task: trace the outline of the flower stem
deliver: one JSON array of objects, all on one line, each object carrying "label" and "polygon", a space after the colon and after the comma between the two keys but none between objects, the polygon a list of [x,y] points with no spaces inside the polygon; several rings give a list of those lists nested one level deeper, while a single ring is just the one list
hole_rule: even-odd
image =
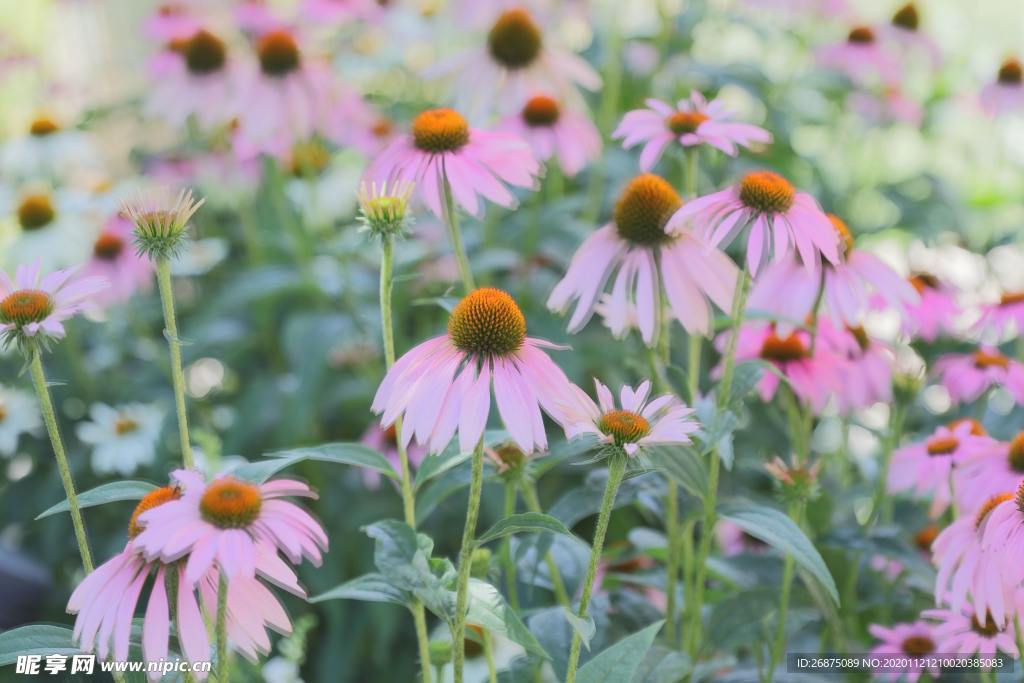
[{"label": "flower stem", "polygon": [[[781,660],[786,640],[786,627],[790,597],[794,578],[795,562],[792,554],[786,554],[784,564],[778,615],[773,647],[766,675],[766,682],[770,683],[773,679],[775,670]],[[789,506],[789,515],[799,527],[801,523],[803,503],[795,502]]]},{"label": "flower stem", "polygon": [[45,375],[39,350],[32,351],[30,363],[30,372],[39,401],[42,414],[55,456],[68,503],[76,540],[86,573],[91,573],[94,568],[84,522],[75,489],[72,475],[66,455]]},{"label": "flower stem", "polygon": [[[554,594],[559,604],[564,607],[571,608],[571,601],[563,579],[550,549],[545,556],[545,561],[548,568]],[[524,476],[519,484],[528,510],[538,513],[542,512],[537,493],[534,483]]]},{"label": "flower stem", "polygon": [[680,568],[681,541],[679,519],[678,488],[671,477],[666,477],[667,482],[666,505],[665,513],[666,517],[665,525],[667,540],[667,552],[665,588],[666,594],[666,615],[665,638],[670,643],[674,643],[676,636],[676,601],[677,593],[676,586]]},{"label": "flower stem", "polygon": [[484,630],[481,635],[486,663],[488,671],[488,683],[497,683],[497,672],[493,655],[493,643],[492,638],[489,632]]},{"label": "flower stem", "polygon": [[217,683],[229,683],[229,671],[227,645],[227,608],[228,584],[226,576],[221,572],[219,580],[216,620],[215,628],[217,653]]},{"label": "flower stem", "polygon": [[898,404],[894,404],[891,409],[887,433],[883,441],[882,466],[875,484],[871,514],[868,524],[868,528],[873,528],[876,523],[880,521],[885,522],[890,521],[892,513],[892,498],[885,495],[885,491],[890,469],[893,451],[902,431],[903,415],[902,409]]},{"label": "flower stem", "polygon": [[[508,597],[510,606],[515,610],[519,611],[519,603],[517,585],[516,565],[512,554],[511,537],[507,535],[501,545],[501,556],[504,566]],[[515,514],[518,487],[513,479],[505,482],[504,516],[509,517]]]},{"label": "flower stem", "polygon": [[483,439],[481,438],[473,451],[469,498],[459,557],[455,623],[452,629],[454,653],[454,683],[463,683],[463,672],[465,661],[465,633],[468,603],[468,587],[470,575],[472,553],[482,490],[483,478]]},{"label": "flower stem", "polygon": [[443,180],[443,186],[445,205],[445,221],[447,225],[460,276],[462,281],[465,295],[472,292],[476,286],[463,243],[458,216],[455,208],[453,196],[450,184],[446,176]]},{"label": "flower stem", "polygon": [[[382,334],[386,367],[389,371],[395,362],[395,352],[392,309],[393,275],[393,260],[394,244],[392,235],[385,235],[382,240],[382,246],[379,292]],[[407,450],[401,437],[402,425],[400,417],[395,423],[396,444],[400,462],[401,476],[400,484],[405,522],[414,529],[416,528],[415,501],[412,485],[412,479]],[[421,668],[422,683],[431,683],[429,640],[424,605],[416,598],[411,605],[418,645]]]},{"label": "flower stem", "polygon": [[[696,405],[699,394],[699,384],[702,338],[700,334],[690,334],[688,341],[688,349],[687,382],[691,405]],[[697,148],[685,148],[684,153],[684,159],[681,166],[683,178],[682,182],[684,195],[687,201],[697,198],[698,165],[699,153]]]},{"label": "flower stem", "polygon": [[175,398],[180,444],[183,463],[186,469],[194,469],[194,459],[189,434],[185,396],[185,382],[182,364],[181,343],[178,335],[169,262],[168,258],[159,258],[156,263],[158,286],[162,303],[165,326],[165,332],[170,350],[172,379]]},{"label": "flower stem", "polygon": [[[615,498],[624,476],[627,460],[626,454],[620,451],[612,454],[609,459],[608,477],[601,504],[597,525],[595,529],[590,558],[577,614],[581,618],[587,617],[591,593],[599,562],[602,555],[604,542]],[[570,652],[565,683],[575,683],[582,641],[578,631],[574,631]]]}]

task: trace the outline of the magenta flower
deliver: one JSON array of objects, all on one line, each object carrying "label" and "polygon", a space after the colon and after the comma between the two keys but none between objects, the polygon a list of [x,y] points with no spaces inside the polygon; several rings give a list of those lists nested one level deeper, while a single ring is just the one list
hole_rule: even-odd
[{"label": "magenta flower", "polygon": [[[925,658],[929,655],[936,653],[936,638],[933,625],[921,620],[915,622],[898,624],[888,627],[872,623],[867,630],[880,641],[869,652],[870,658],[895,659],[894,655],[902,657]],[[889,667],[874,672],[874,677],[882,680],[895,681],[903,680],[909,683],[916,683],[926,671],[933,677],[938,677],[939,671],[937,666],[925,668],[915,664],[902,672]]]},{"label": "magenta flower", "polygon": [[1024,403],[1024,365],[1004,355],[993,347],[981,346],[977,352],[965,354],[947,354],[937,360],[935,367],[941,382],[954,402],[972,402],[993,386],[1001,386],[1011,393],[1018,403]]},{"label": "magenta flower", "polygon": [[657,99],[646,99],[647,109],[639,109],[628,112],[612,135],[613,139],[622,138],[622,145],[626,150],[644,142],[639,163],[642,170],[648,171],[657,163],[667,146],[674,141],[685,147],[690,147],[707,144],[731,156],[736,156],[740,147],[750,147],[757,143],[766,144],[771,143],[772,135],[758,126],[732,121],[732,116],[718,98],[708,103],[700,92],[693,91],[687,99],[679,100],[675,108]]},{"label": "magenta flower", "polygon": [[618,272],[610,296],[604,301],[602,314],[615,337],[621,337],[634,327],[638,327],[646,344],[651,347],[655,342],[658,312],[663,298],[667,299],[672,316],[689,332],[708,335],[712,326],[711,301],[724,311],[730,308],[738,271],[727,255],[709,246],[680,224],[671,230],[666,223],[683,202],[670,184],[658,176],[646,174],[632,179],[618,198],[613,214],[613,222],[604,226],[586,239],[573,257],[565,276],[555,287],[546,304],[554,311],[565,311],[575,299],[577,305],[568,323],[569,332],[577,332],[589,321],[609,280]]},{"label": "magenta flower", "polygon": [[822,256],[832,264],[839,264],[839,239],[835,228],[813,197],[797,191],[787,180],[772,171],[749,172],[738,184],[721,191],[701,197],[686,204],[668,221],[668,231],[672,232],[684,224],[692,224],[700,237],[715,246],[724,248],[742,231],[749,226],[750,230],[747,246],[747,263],[751,274],[754,278],[773,254],[776,261],[781,260],[795,247],[805,267],[816,273]]},{"label": "magenta flower", "polygon": [[886,486],[889,492],[910,492],[915,498],[930,497],[932,501],[930,513],[934,519],[944,512],[952,500],[951,479],[953,468],[971,455],[990,452],[992,441],[976,423],[969,420],[961,420],[937,428],[927,439],[899,448],[893,453]]},{"label": "magenta flower", "polygon": [[817,51],[817,59],[823,66],[840,71],[846,75],[856,84],[867,85],[879,82],[889,87],[899,82],[901,75],[900,65],[892,53],[883,46],[878,39],[875,29],[869,26],[856,26],[850,30],[845,42],[824,46]]},{"label": "magenta flower", "polygon": [[402,439],[408,443],[413,436],[433,454],[442,451],[458,431],[460,451],[470,452],[482,438],[490,411],[492,382],[494,396],[500,416],[511,437],[524,453],[547,449],[547,442],[541,410],[560,422],[560,407],[571,396],[568,378],[541,349],[558,347],[543,340],[526,336],[526,321],[515,301],[502,290],[481,287],[463,298],[450,314],[447,334],[423,342],[402,356],[388,372],[378,389],[372,404],[373,413],[380,414],[382,427],[390,426],[400,416],[404,416]]},{"label": "magenta flower", "polygon": [[538,95],[530,98],[519,113],[508,117],[501,123],[498,129],[509,133],[528,142],[538,160],[545,162],[553,158],[557,159],[559,166],[567,176],[574,176],[600,155],[602,144],[600,134],[588,116],[583,113],[562,105],[554,98],[544,95]]},{"label": "magenta flower", "polygon": [[691,416],[694,412],[672,394],[665,394],[648,401],[651,387],[650,381],[645,381],[635,389],[628,386],[622,386],[618,407],[611,392],[603,383],[596,379],[597,404],[579,387],[572,385],[574,399],[565,405],[562,424],[569,439],[586,434],[596,435],[600,442],[621,447],[630,456],[647,446],[691,443],[690,435],[700,427]]},{"label": "magenta flower", "polygon": [[146,291],[152,287],[154,266],[150,259],[138,253],[132,244],[134,240],[134,224],[119,212],[109,219],[94,243],[93,254],[82,270],[82,277],[94,276],[103,278],[110,286],[95,295],[93,299],[98,305],[107,306],[127,301],[136,291]]},{"label": "magenta flower", "polygon": [[1003,115],[1024,110],[1024,68],[1019,60],[1015,58],[1007,58],[999,68],[996,81],[984,87],[980,94],[980,99],[983,109],[993,116]]},{"label": "magenta flower", "polygon": [[[361,443],[382,453],[395,469],[400,472],[400,457],[398,451],[395,424],[385,429],[376,423],[371,423],[362,436]],[[410,466],[413,471],[417,469],[428,454],[427,449],[419,445],[410,444],[407,453]],[[381,475],[379,471],[363,467],[361,471],[364,484],[369,488],[376,489],[380,487]]]},{"label": "magenta flower", "polygon": [[317,497],[305,483],[283,479],[253,484],[225,474],[207,483],[197,471],[177,470],[171,476],[182,489],[182,497],[140,515],[139,520],[145,527],[136,540],[137,547],[151,560],[159,559],[167,564],[188,555],[185,577],[190,586],[198,581],[215,563],[229,581],[238,576],[252,578],[258,573],[274,581],[283,564],[275,555],[272,562],[257,550],[261,543],[282,553],[294,564],[299,564],[304,556],[319,567],[322,551],[327,550],[328,540],[323,528],[301,507],[282,498],[292,496]]},{"label": "magenta flower", "polygon": [[237,112],[233,96],[239,71],[236,64],[230,60],[225,42],[217,35],[205,29],[197,29],[194,33],[167,46],[151,60],[149,71],[152,85],[145,108],[148,115],[161,118],[173,126],[182,127],[192,116],[204,131],[228,123]]},{"label": "magenta flower", "polygon": [[981,316],[976,326],[980,330],[988,330],[1001,337],[1009,332],[1017,334],[1024,332],[1024,291],[1017,291],[1013,292],[1004,292],[997,303],[988,304],[981,307]]},{"label": "magenta flower", "polygon": [[75,269],[58,270],[43,276],[38,265],[22,265],[17,268],[14,280],[0,270],[0,334],[5,344],[15,341],[28,341],[34,339],[59,339],[65,336],[63,321],[93,305],[94,297],[108,287],[107,281],[100,277],[77,277]]},{"label": "magenta flower", "polygon": [[954,474],[954,483],[958,504],[963,511],[969,512],[977,509],[993,496],[1009,490],[1016,490],[1020,484],[1024,482],[1024,430],[1008,442],[1001,442],[993,440],[991,448],[986,451],[972,456],[959,463]]},{"label": "magenta flower", "polygon": [[925,273],[918,273],[909,277],[909,282],[919,294],[919,301],[907,304],[906,309],[908,314],[903,318],[903,333],[914,336],[931,343],[942,333],[951,333],[956,330],[955,323],[961,314],[961,310],[957,300],[956,290],[932,275]]},{"label": "magenta flower", "polygon": [[[977,618],[970,607],[966,607],[961,610],[945,609],[931,609],[922,611],[922,617],[939,622],[932,628],[936,641],[936,651],[946,654],[968,656],[978,655],[989,657],[1002,652],[1014,658],[1018,657],[1018,650],[1014,641],[1015,633],[1013,618],[997,621],[989,614],[982,620]],[[1020,597],[1018,593],[1014,610],[1019,609]]]},{"label": "magenta flower", "polygon": [[[1024,580],[1024,565],[1019,561],[1024,543],[1024,485],[1019,485],[1011,495],[1005,495],[992,499],[994,504],[989,513],[982,535],[982,548],[989,553],[989,558],[996,563],[1002,586],[1016,591]],[[1007,613],[1012,614],[1014,610],[1008,608]]]},{"label": "magenta flower", "polygon": [[834,388],[838,411],[844,414],[879,403],[891,403],[893,396],[892,382],[895,354],[888,345],[870,337],[862,326],[837,328],[827,318],[818,318],[819,343],[824,344],[837,357],[845,361],[838,365],[839,381]]},{"label": "magenta flower", "polygon": [[452,109],[432,109],[420,113],[413,121],[411,134],[397,137],[372,163],[364,176],[369,179],[412,182],[428,207],[439,217],[444,218],[445,182],[450,185],[453,201],[475,217],[482,215],[483,206],[478,200],[478,195],[507,208],[518,204],[513,194],[505,187],[505,183],[518,187],[534,188],[542,167],[524,140],[505,132],[494,132],[470,129],[464,117]]}]

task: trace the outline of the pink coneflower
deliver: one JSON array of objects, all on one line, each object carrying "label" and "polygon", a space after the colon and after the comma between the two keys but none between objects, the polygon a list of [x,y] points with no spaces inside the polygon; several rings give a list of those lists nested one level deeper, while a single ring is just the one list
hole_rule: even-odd
[{"label": "pink coneflower", "polygon": [[[811,334],[804,330],[797,330],[788,335],[779,335],[773,323],[753,322],[744,325],[739,332],[736,355],[736,361],[759,359],[769,362],[779,370],[797,396],[808,403],[816,411],[820,411],[825,405],[841,379],[840,368],[843,361],[823,344],[815,344],[812,353]],[[765,372],[757,386],[759,394],[764,401],[771,401],[782,380],[776,372]],[[716,347],[723,351],[731,332],[725,332],[716,339]],[[721,373],[721,365],[714,372]]]},{"label": "pink coneflower", "polygon": [[[1019,485],[1011,495],[1001,497],[991,509],[983,531],[982,542],[983,549],[990,553],[990,557],[998,565],[998,569],[1002,586],[1016,590],[1024,580],[1024,564],[1020,563],[1021,550],[1024,545],[1024,485]],[[1012,613],[1012,609],[1007,610]]]},{"label": "pink coneflower", "polygon": [[945,609],[931,609],[922,611],[922,617],[939,622],[932,628],[936,641],[936,649],[944,654],[969,656],[978,655],[985,657],[994,656],[998,652],[1002,652],[1014,658],[1018,657],[1018,650],[1014,641],[1015,633],[1013,618],[997,621],[990,614],[979,620],[968,606],[961,610]]},{"label": "pink coneflower", "polygon": [[315,493],[304,483],[282,479],[253,484],[225,474],[207,483],[197,471],[177,470],[171,476],[182,489],[182,497],[140,515],[139,520],[145,527],[136,540],[136,545],[151,560],[159,558],[163,562],[172,562],[188,555],[185,577],[191,586],[216,563],[229,581],[238,576],[251,578],[267,570],[257,549],[261,542],[280,551],[295,565],[306,557],[319,567],[322,552],[327,549],[328,539],[322,527],[301,507],[282,498],[293,496],[315,497]]},{"label": "pink coneflower", "polygon": [[[915,622],[898,624],[888,627],[872,623],[867,630],[880,641],[868,652],[871,658],[894,659],[893,655],[914,658],[924,658],[937,652],[935,628],[927,622],[919,620]],[[874,672],[874,678],[891,681],[905,680],[909,683],[916,683],[926,671],[933,677],[938,677],[940,669],[936,666],[924,667],[916,664],[904,670],[895,670],[891,666]]]},{"label": "pink coneflower", "polygon": [[907,314],[903,319],[903,333],[917,337],[924,341],[932,342],[942,333],[951,333],[955,331],[955,322],[961,313],[955,289],[932,275],[925,273],[918,273],[911,276],[907,281],[916,289],[920,300],[906,305]]},{"label": "pink coneflower", "polygon": [[968,511],[976,509],[992,496],[1010,489],[1015,490],[1024,480],[1024,430],[1008,442],[991,441],[992,447],[986,452],[975,455],[958,464],[954,477],[958,504],[961,509]]},{"label": "pink coneflower", "polygon": [[897,10],[892,16],[888,25],[883,28],[884,36],[889,39],[906,53],[918,52],[927,55],[933,67],[939,67],[942,62],[942,55],[936,43],[921,30],[919,10],[914,2],[908,2]]},{"label": "pink coneflower", "polygon": [[544,95],[537,95],[530,98],[519,113],[508,117],[501,124],[499,128],[527,141],[530,145],[537,159],[546,162],[554,157],[565,174],[572,177],[600,155],[602,144],[600,134],[588,116],[583,113],[562,105],[554,98]]},{"label": "pink coneflower", "polygon": [[133,245],[134,237],[134,224],[119,213],[109,219],[95,240],[92,257],[83,267],[82,276],[97,276],[102,278],[110,285],[92,298],[98,305],[107,306],[128,300],[136,291],[147,290],[152,286],[154,265],[147,257],[139,254]]},{"label": "pink coneflower", "polygon": [[857,84],[871,84],[879,81],[885,85],[895,85],[900,79],[900,63],[880,44],[875,28],[863,25],[852,28],[844,42],[823,47],[817,51],[817,58],[822,65],[842,72]]},{"label": "pink coneflower", "polygon": [[564,311],[577,299],[576,308],[567,325],[570,332],[577,332],[588,322],[608,281],[618,271],[610,296],[603,303],[602,315],[615,336],[624,336],[635,324],[648,346],[655,344],[658,314],[663,296],[667,300],[672,314],[688,332],[708,335],[712,326],[711,300],[724,311],[730,307],[737,277],[737,269],[727,255],[703,242],[682,225],[670,230],[666,224],[683,202],[666,180],[647,173],[631,180],[616,201],[612,221],[587,238],[573,257],[565,276],[555,287],[546,303],[551,310]]},{"label": "pink coneflower", "polygon": [[1024,291],[1003,292],[998,302],[981,306],[981,316],[977,323],[979,329],[991,331],[1000,337],[1008,332],[1020,334],[1024,331]]},{"label": "pink coneflower", "polygon": [[986,86],[980,93],[981,106],[992,116],[1003,115],[1024,109],[1024,68],[1018,58],[1007,58],[999,68],[996,81]]},{"label": "pink coneflower", "polygon": [[328,113],[325,135],[332,141],[342,147],[353,147],[369,158],[374,158],[379,154],[397,137],[398,129],[393,121],[364,99],[357,92],[338,86],[337,101],[332,111]]},{"label": "pink coneflower", "polygon": [[29,341],[33,339],[62,338],[66,335],[62,322],[92,305],[95,296],[108,287],[107,281],[100,277],[77,277],[75,269],[58,270],[43,276],[38,265],[19,265],[13,281],[6,273],[0,271],[0,336],[6,345],[12,341]]},{"label": "pink coneflower", "polygon": [[563,424],[567,437],[571,439],[586,434],[596,435],[600,442],[623,448],[628,455],[634,455],[645,447],[652,446],[691,443],[690,435],[700,427],[692,417],[693,411],[671,394],[664,394],[648,401],[651,387],[650,381],[645,381],[635,389],[628,386],[622,386],[618,407],[610,390],[596,378],[597,404],[579,387],[572,385],[574,399],[565,405]]},{"label": "pink coneflower", "polygon": [[698,198],[683,206],[670,220],[668,226],[670,231],[683,224],[692,223],[700,236],[715,246],[725,247],[746,227],[750,227],[747,249],[747,262],[751,275],[755,277],[773,254],[775,260],[781,260],[795,247],[805,267],[816,272],[822,256],[832,264],[839,264],[839,240],[835,228],[813,197],[797,191],[786,179],[771,171],[757,171],[746,174],[739,183],[724,190]]},{"label": "pink coneflower", "polygon": [[[387,428],[382,428],[376,423],[371,423],[361,438],[361,443],[374,449],[383,454],[396,471],[400,471],[400,458],[397,445],[396,430],[394,424]],[[407,452],[410,466],[415,472],[427,455],[427,449],[417,444],[410,444]],[[376,489],[380,486],[381,474],[376,469],[362,468],[363,483],[369,488]]]},{"label": "pink coneflower", "polygon": [[881,92],[876,93],[872,92],[856,91],[849,93],[848,100],[850,106],[871,122],[878,124],[888,124],[896,122],[919,126],[924,119],[924,109],[921,104],[910,96],[899,86],[883,87]]},{"label": "pink coneflower", "polygon": [[771,142],[772,136],[769,132],[757,126],[732,121],[732,116],[718,98],[708,103],[700,92],[693,91],[687,99],[679,100],[675,108],[669,104],[656,99],[646,99],[647,108],[628,112],[612,135],[613,139],[622,138],[623,147],[629,149],[640,143],[644,143],[639,163],[642,170],[648,171],[657,163],[666,147],[674,141],[685,147],[707,144],[731,156],[736,156],[740,147],[750,147],[757,143],[766,144]]},{"label": "pink coneflower", "polygon": [[524,140],[508,133],[471,129],[463,116],[451,109],[432,109],[421,113],[413,120],[411,134],[399,136],[371,164],[365,175],[372,179],[411,182],[415,184],[419,195],[437,217],[444,217],[445,195],[445,181],[450,185],[453,202],[474,216],[481,216],[484,207],[478,195],[507,208],[517,205],[516,197],[503,184],[527,188],[535,187],[541,166]]},{"label": "pink coneflower", "polygon": [[954,466],[972,455],[986,452],[993,444],[975,422],[968,420],[961,420],[938,428],[926,439],[900,448],[893,453],[887,481],[888,492],[910,492],[916,497],[931,497],[930,513],[933,518],[942,514],[952,501],[951,477]]},{"label": "pink coneflower", "polygon": [[312,24],[335,26],[358,20],[371,21],[378,19],[388,3],[375,0],[303,0],[299,10]]},{"label": "pink coneflower", "polygon": [[374,398],[372,411],[381,415],[381,425],[387,427],[404,414],[402,438],[408,443],[413,436],[432,453],[441,452],[458,432],[460,450],[471,451],[481,439],[490,412],[491,386],[500,416],[511,437],[524,452],[547,449],[547,442],[541,410],[558,420],[559,406],[571,396],[568,378],[541,349],[558,347],[546,341],[526,336],[526,321],[515,301],[505,292],[490,288],[479,288],[463,298],[450,314],[447,334],[423,342],[402,356],[385,376]]},{"label": "pink coneflower", "polygon": [[147,114],[161,118],[174,126],[183,126],[192,115],[203,130],[228,123],[236,112],[233,96],[237,70],[229,59],[225,42],[217,35],[205,29],[199,29],[188,37],[173,41],[152,60],[150,67],[152,86],[146,105]]},{"label": "pink coneflower", "polygon": [[175,40],[187,38],[201,27],[198,19],[195,15],[190,2],[179,0],[168,0],[161,3],[151,15],[147,16],[143,23],[143,32],[147,37],[162,43],[169,43]]},{"label": "pink coneflower", "polygon": [[839,411],[844,414],[879,403],[891,403],[893,395],[892,389],[894,354],[889,346],[869,336],[862,326],[838,328],[825,318],[818,320],[819,343],[825,344],[837,357],[844,360],[838,367],[840,380],[834,389]]},{"label": "pink coneflower", "polygon": [[941,357],[936,361],[935,367],[941,382],[954,402],[972,402],[993,386],[1001,386],[1010,392],[1018,403],[1024,403],[1024,365],[1004,355],[993,347],[981,346],[978,351],[966,354],[948,354]]},{"label": "pink coneflower", "polygon": [[490,28],[485,45],[441,63],[428,73],[432,76],[452,76],[456,83],[456,99],[460,107],[475,116],[488,113],[497,105],[500,113],[512,113],[522,106],[536,92],[551,93],[563,102],[582,102],[578,88],[594,91],[601,87],[601,78],[585,60],[552,44],[533,14],[525,7],[515,7],[502,12]]}]

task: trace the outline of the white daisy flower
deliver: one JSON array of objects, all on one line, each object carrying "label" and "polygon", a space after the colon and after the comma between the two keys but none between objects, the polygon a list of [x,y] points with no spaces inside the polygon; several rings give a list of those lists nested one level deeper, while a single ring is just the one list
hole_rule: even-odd
[{"label": "white daisy flower", "polygon": [[20,435],[37,431],[41,426],[41,418],[35,397],[29,392],[2,386],[0,386],[0,455],[9,457],[15,453]]},{"label": "white daisy flower", "polygon": [[0,176],[21,181],[50,180],[62,180],[100,167],[99,156],[88,134],[78,129],[62,127],[57,121],[49,117],[41,116],[32,121],[24,135],[13,137],[0,147]]},{"label": "white daisy flower", "polygon": [[95,403],[90,409],[91,422],[80,423],[77,428],[78,439],[92,446],[92,468],[98,474],[118,473],[123,476],[131,475],[139,466],[153,463],[158,442],[165,413],[153,404],[130,403],[112,407],[102,403]]},{"label": "white daisy flower", "polygon": [[73,189],[55,189],[42,185],[26,185],[14,191],[0,191],[0,224],[6,224],[7,234],[15,236],[6,246],[3,260],[8,267],[26,263],[38,263],[44,272],[79,265],[91,255],[98,222],[93,214],[95,207],[90,195]]}]

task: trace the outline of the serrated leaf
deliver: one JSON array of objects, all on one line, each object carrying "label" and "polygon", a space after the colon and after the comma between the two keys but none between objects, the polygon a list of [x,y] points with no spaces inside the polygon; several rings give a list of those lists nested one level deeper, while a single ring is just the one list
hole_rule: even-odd
[{"label": "serrated leaf", "polygon": [[550,515],[534,512],[527,512],[508,516],[502,519],[476,539],[476,544],[481,545],[509,535],[523,533],[542,533],[547,532],[572,535],[571,531],[560,521]]},{"label": "serrated leaf", "polygon": [[489,631],[502,635],[520,645],[528,652],[546,658],[550,657],[535,637],[501,595],[497,588],[483,580],[469,579],[469,601],[467,623],[479,626]]},{"label": "serrated leaf", "polygon": [[347,599],[371,602],[379,602],[403,605],[408,605],[410,601],[410,595],[393,585],[388,580],[382,573],[369,573],[344,583],[319,595],[309,598],[308,602],[315,603],[338,599]]},{"label": "serrated leaf", "polygon": [[839,604],[840,600],[834,580],[818,551],[799,527],[787,516],[774,508],[750,502],[735,502],[722,505],[719,511],[720,517],[734,523],[746,532],[785,553],[791,554],[797,564],[804,569],[821,584],[835,603]]},{"label": "serrated leaf", "polygon": [[[111,482],[77,494],[79,506],[85,508],[118,501],[139,500],[158,487],[154,484],[147,482],[130,480]],[[50,507],[35,518],[37,520],[62,512],[68,512],[70,508],[67,499]]]},{"label": "serrated leaf", "polygon": [[266,459],[240,466],[231,472],[234,476],[256,483],[262,483],[275,474],[286,468],[303,461],[309,460],[369,468],[389,477],[397,479],[397,474],[387,459],[377,451],[362,444],[347,442],[340,442],[287,450],[269,454]]},{"label": "serrated leaf", "polygon": [[19,655],[43,655],[56,654],[71,655],[80,654],[81,650],[73,644],[71,628],[61,626],[44,624],[33,624],[8,630],[0,633],[0,667],[15,663]]},{"label": "serrated leaf", "polygon": [[563,606],[562,613],[574,632],[578,634],[584,647],[589,651],[590,647],[590,642],[596,633],[596,624],[592,616],[580,617],[567,607]]},{"label": "serrated leaf", "polygon": [[664,624],[664,620],[660,620],[637,632],[624,638],[601,652],[579,669],[577,679],[578,683],[620,683],[632,680],[644,661],[653,643],[655,637]]}]

